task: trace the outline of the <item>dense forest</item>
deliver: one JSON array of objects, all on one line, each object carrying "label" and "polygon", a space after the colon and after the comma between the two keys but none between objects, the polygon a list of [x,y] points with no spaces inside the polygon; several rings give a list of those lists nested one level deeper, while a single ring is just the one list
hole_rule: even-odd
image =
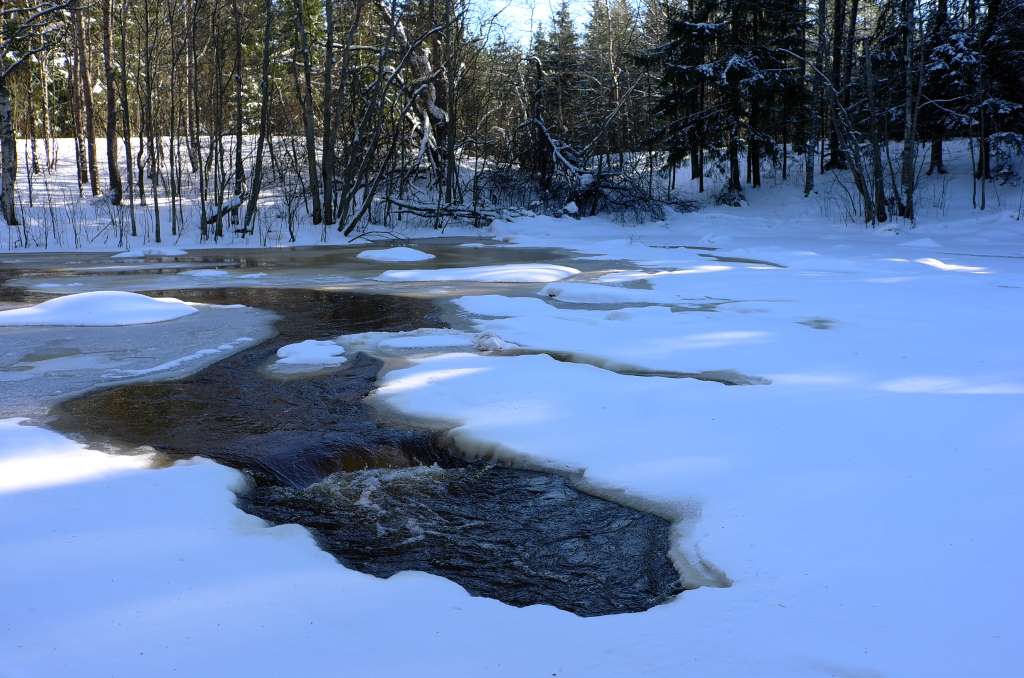
[{"label": "dense forest", "polygon": [[272,196],[290,230],[300,219],[345,233],[410,217],[438,224],[459,220],[479,224],[528,210],[583,215],[614,211],[644,219],[673,203],[677,168],[684,168],[704,190],[704,177],[719,176],[717,201],[740,205],[744,191],[759,190],[765,169],[800,178],[808,195],[821,173],[843,170],[858,217],[871,224],[915,216],[915,189],[922,173],[944,173],[943,141],[967,138],[975,171],[974,205],[986,208],[986,183],[1010,171],[1024,131],[1024,0],[833,0],[823,5],[800,0],[593,0],[582,22],[564,0],[527,40],[511,39],[503,12],[475,0],[3,0],[0,76],[0,136],[2,140],[3,216],[11,227],[19,223],[20,183],[54,169],[58,138],[72,139],[79,194],[128,208],[124,229],[136,230],[136,208],[151,211],[155,237],[194,227],[204,240],[251,232],[262,205]]}]

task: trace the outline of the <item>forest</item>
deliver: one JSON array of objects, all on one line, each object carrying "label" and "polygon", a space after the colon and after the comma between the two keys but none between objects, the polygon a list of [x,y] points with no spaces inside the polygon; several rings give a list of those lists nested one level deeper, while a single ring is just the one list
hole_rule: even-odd
[{"label": "forest", "polygon": [[745,192],[763,190],[763,173],[802,177],[804,195],[811,195],[821,175],[842,172],[851,218],[871,225],[915,217],[915,192],[922,174],[944,173],[944,141],[966,138],[973,168],[972,206],[984,211],[990,182],[1008,180],[1024,138],[1024,3],[1019,0],[689,0],[592,0],[583,17],[564,0],[522,40],[513,37],[503,8],[469,0],[7,0],[1,3],[0,136],[2,143],[2,211],[16,247],[39,245],[39,235],[25,223],[53,217],[54,190],[47,179],[62,153],[73,153],[74,181],[59,199],[89,198],[120,241],[143,230],[155,241],[192,229],[203,242],[250,235],[269,219],[285,224],[293,240],[300,221],[348,236],[410,220],[437,227],[453,222],[484,225],[497,218],[537,213],[578,217],[606,213],[634,222],[662,216],[666,208],[688,209],[674,189],[681,168],[704,190],[704,178],[718,176],[716,202],[741,206]]}]

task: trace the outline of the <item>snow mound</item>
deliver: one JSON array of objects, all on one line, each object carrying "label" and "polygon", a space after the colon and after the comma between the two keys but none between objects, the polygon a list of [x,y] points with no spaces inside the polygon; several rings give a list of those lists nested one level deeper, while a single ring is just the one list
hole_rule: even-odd
[{"label": "snow mound", "polygon": [[357,255],[357,258],[374,261],[391,262],[413,262],[434,259],[434,255],[409,247],[393,247],[393,248],[370,250],[364,250]]},{"label": "snow mound", "polygon": [[179,275],[194,277],[220,277],[229,275],[227,271],[216,269],[192,269],[194,270],[182,271]]},{"label": "snow mound", "polygon": [[179,248],[166,246],[146,246],[139,248],[135,248],[113,255],[112,258],[117,259],[157,257],[178,256],[188,254],[185,250]]},{"label": "snow mound", "polygon": [[197,312],[193,306],[174,298],[154,298],[132,292],[114,291],[96,291],[69,295],[46,301],[34,306],[0,312],[0,325],[57,325],[80,326],[110,326],[144,324],[176,319]]},{"label": "snow mound", "polygon": [[345,348],[332,341],[312,340],[306,340],[281,347],[277,352],[278,359],[274,366],[330,367],[341,365],[347,360],[344,356]]},{"label": "snow mound", "polygon": [[413,281],[463,281],[519,283],[545,283],[558,281],[581,273],[578,269],[565,266],[546,264],[507,264],[475,267],[407,270],[387,270],[375,279],[382,281],[398,282]]},{"label": "snow mound", "polygon": [[479,351],[485,353],[499,353],[516,349],[520,347],[516,344],[506,341],[499,336],[491,332],[483,332],[476,336],[474,342],[474,347]]}]

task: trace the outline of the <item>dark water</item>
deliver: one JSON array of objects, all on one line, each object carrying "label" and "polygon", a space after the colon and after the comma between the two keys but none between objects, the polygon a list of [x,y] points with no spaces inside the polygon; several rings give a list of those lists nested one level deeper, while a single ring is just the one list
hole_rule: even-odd
[{"label": "dark water", "polygon": [[251,480],[238,506],[273,523],[298,523],[310,529],[321,546],[348,567],[383,577],[405,570],[427,571],[449,578],[476,595],[491,597],[518,606],[544,602],[584,616],[643,610],[665,601],[682,590],[669,556],[669,523],[661,518],[579,492],[559,475],[465,462],[441,446],[433,433],[379,422],[364,402],[375,381],[381,363],[365,354],[354,355],[340,372],[304,378],[279,379],[263,371],[283,343],[364,331],[393,331],[442,326],[433,304],[423,299],[264,288],[178,290],[170,294],[182,299],[212,303],[241,303],[279,312],[278,336],[178,381],[121,386],[65,402],[55,410],[54,428],[92,441],[151,446],[172,457],[204,456],[245,471]]}]

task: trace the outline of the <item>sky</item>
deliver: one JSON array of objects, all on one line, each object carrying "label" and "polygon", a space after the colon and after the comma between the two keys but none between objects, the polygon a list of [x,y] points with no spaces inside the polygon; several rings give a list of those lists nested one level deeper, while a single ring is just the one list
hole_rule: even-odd
[{"label": "sky", "polygon": [[[500,22],[508,27],[507,36],[524,44],[528,43],[531,35],[538,24],[543,24],[546,28],[558,5],[558,0],[490,0],[493,11],[500,12]],[[589,3],[585,0],[571,0],[570,3],[578,30],[583,27],[589,16]]]}]

